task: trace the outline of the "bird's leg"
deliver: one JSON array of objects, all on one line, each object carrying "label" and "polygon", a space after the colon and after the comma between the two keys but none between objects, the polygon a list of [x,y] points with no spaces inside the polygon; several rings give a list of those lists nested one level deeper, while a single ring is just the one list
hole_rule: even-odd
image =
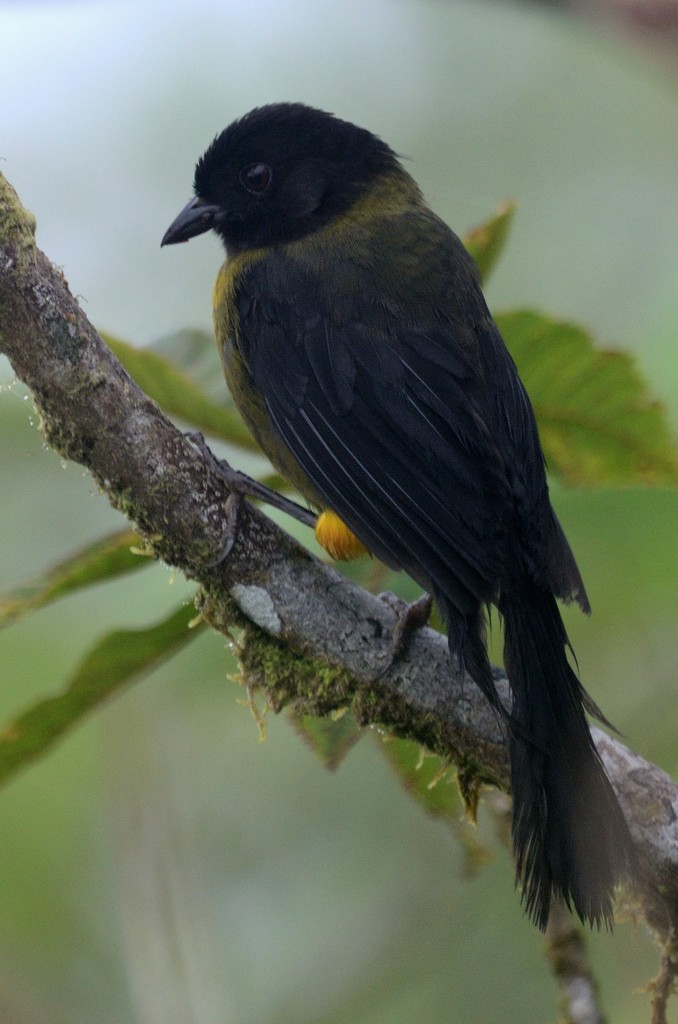
[{"label": "bird's leg", "polygon": [[185,436],[200,452],[213,470],[227,485],[230,491],[226,504],[226,538],[223,550],[213,564],[218,565],[226,559],[232,550],[236,538],[238,514],[243,498],[251,498],[263,502],[276,508],[307,526],[315,527],[317,516],[310,510],[287,498],[258,481],[235,469],[225,460],[217,458],[208,446],[200,432],[189,432]]},{"label": "bird's leg", "polygon": [[[217,458],[207,444],[201,432],[195,431],[186,433],[187,439],[197,448],[213,470],[227,485],[230,492],[225,506],[226,516],[226,526],[224,547],[212,565],[218,565],[226,559],[232,550],[237,534],[237,518],[243,498],[250,498],[261,501],[289,515],[305,525],[315,528],[319,520],[315,513],[282,495],[231,466],[227,460]],[[433,600],[430,594],[425,593],[416,601],[409,603],[388,591],[378,595],[395,613],[396,621],[392,635],[392,654],[385,672],[405,651],[411,635],[429,621]],[[338,555],[330,550],[333,557],[355,557],[356,551],[350,556]],[[319,542],[323,545],[323,537],[318,537]],[[325,517],[335,514],[324,512]]]},{"label": "bird's leg", "polygon": [[378,597],[393,610],[396,616],[396,621],[392,634],[393,650],[387,669],[404,654],[412,634],[418,629],[427,624],[431,614],[433,602],[432,596],[426,592],[419,598],[413,602],[409,603],[389,592],[380,593]]}]

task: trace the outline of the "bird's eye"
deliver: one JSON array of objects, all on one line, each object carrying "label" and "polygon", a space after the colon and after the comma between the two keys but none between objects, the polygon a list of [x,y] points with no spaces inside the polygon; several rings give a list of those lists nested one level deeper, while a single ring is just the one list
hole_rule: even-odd
[{"label": "bird's eye", "polygon": [[266,191],[270,184],[272,179],[272,172],[270,167],[263,163],[254,163],[243,169],[240,174],[240,179],[242,184],[248,192],[256,195],[261,194]]}]

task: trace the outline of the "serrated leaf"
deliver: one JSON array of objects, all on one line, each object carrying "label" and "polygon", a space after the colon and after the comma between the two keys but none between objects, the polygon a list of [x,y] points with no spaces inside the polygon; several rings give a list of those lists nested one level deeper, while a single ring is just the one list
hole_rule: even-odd
[{"label": "serrated leaf", "polygon": [[344,759],[349,751],[361,737],[362,731],[349,711],[335,717],[318,717],[291,712],[290,718],[296,730],[313,750],[325,766],[331,770],[336,769]]},{"label": "serrated leaf", "polygon": [[178,417],[197,429],[248,450],[258,450],[257,446],[234,407],[230,405],[221,405],[211,400],[191,378],[163,355],[151,349],[140,349],[102,332],[102,337],[139,386],[170,415]]},{"label": "serrated leaf", "polygon": [[189,623],[195,619],[195,608],[182,607],[161,622],[145,629],[115,631],[100,639],[86,655],[61,694],[38,702],[5,728],[0,735],[0,784],[4,783],[18,770],[46,753],[59,737],[81,721],[84,716],[136,677],[153,669],[192,640],[204,625],[201,621],[197,628],[189,629]]},{"label": "serrated leaf", "polygon": [[495,266],[505,246],[512,223],[516,208],[516,203],[512,200],[506,200],[498,205],[494,213],[484,222],[468,231],[463,237],[463,242],[466,248],[476,263],[482,281],[485,282]]},{"label": "serrated leaf", "polygon": [[463,813],[463,806],[458,784],[459,780],[454,768],[450,763],[408,740],[387,737],[381,739],[381,748],[402,785],[429,814],[441,818],[452,827],[464,853],[464,874],[469,878],[473,878],[483,866],[490,862],[492,857],[488,849],[478,838],[475,828],[475,813],[472,822]]},{"label": "serrated leaf", "polygon": [[535,409],[542,443],[550,470],[569,483],[582,486],[674,485],[678,483],[678,453],[663,406],[652,398],[632,356],[625,353],[597,349],[591,336],[581,327],[554,319],[536,311],[522,310],[496,316],[497,323],[517,366]]},{"label": "serrated leaf", "polygon": [[457,822],[460,816],[461,810],[458,790],[456,785],[454,768],[442,758],[427,751],[412,741],[388,737],[380,742],[383,752],[402,784],[425,808],[428,812]]},{"label": "serrated leaf", "polygon": [[141,547],[142,541],[133,530],[124,530],[84,547],[49,569],[41,576],[18,586],[0,596],[0,628],[7,626],[28,613],[34,611],[75,591],[147,567],[149,560],[131,551],[134,546]]}]

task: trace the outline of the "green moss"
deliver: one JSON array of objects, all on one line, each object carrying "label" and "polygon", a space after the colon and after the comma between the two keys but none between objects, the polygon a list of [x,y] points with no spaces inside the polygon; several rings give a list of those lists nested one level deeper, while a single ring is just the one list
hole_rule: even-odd
[{"label": "green moss", "polygon": [[356,685],[355,680],[343,669],[333,666],[322,660],[297,653],[284,644],[271,637],[247,620],[236,651],[244,681],[264,690],[269,704],[277,712],[290,705],[301,713],[321,716],[350,704]]},{"label": "green moss", "polygon": [[34,215],[23,207],[16,192],[4,176],[0,173],[0,245],[8,244],[12,246],[20,263],[32,260],[35,256],[35,239],[36,221]]},{"label": "green moss", "polygon": [[480,761],[466,756],[452,746],[447,725],[432,711],[417,711],[395,692],[384,691],[379,680],[371,681],[358,680],[345,669],[295,650],[286,642],[273,637],[247,619],[233,601],[219,594],[203,592],[197,603],[205,619],[220,632],[238,631],[233,650],[239,662],[241,682],[250,688],[263,691],[267,706],[277,712],[289,707],[298,715],[327,716],[342,708],[348,708],[358,726],[379,725],[396,736],[413,741],[457,765],[460,791],[467,809],[473,817],[481,785],[497,783]]}]

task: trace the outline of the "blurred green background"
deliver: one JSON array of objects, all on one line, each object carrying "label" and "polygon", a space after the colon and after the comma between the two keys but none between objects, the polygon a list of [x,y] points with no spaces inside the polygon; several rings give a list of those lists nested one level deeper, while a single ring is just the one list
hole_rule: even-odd
[{"label": "blurred green background", "polygon": [[[501,197],[514,196],[520,205],[510,244],[487,292],[493,309],[531,305],[585,324],[605,343],[632,351],[678,427],[678,146],[676,81],[623,40],[530,5],[432,0],[109,2],[0,4],[0,151],[3,171],[38,218],[38,243],[62,269],[93,323],[140,345],[185,326],[210,328],[210,288],[222,255],[214,238],[160,252],[158,240],[191,193],[193,163],[216,132],[257,103],[302,99],[372,128],[403,154],[434,208],[460,232],[486,216]],[[479,832],[495,857],[472,881],[455,835],[404,796],[370,737],[365,737],[336,774],[326,773],[284,720],[268,719],[268,740],[260,744],[222,639],[204,634],[175,660],[116,700],[0,794],[0,1020],[5,1024],[241,1024],[387,1024],[554,1020],[556,991],[541,957],[541,939],[521,914],[510,862],[482,812]],[[583,679],[632,747],[676,775],[677,494],[670,492],[577,492],[554,488],[554,499],[587,581],[594,617],[567,616]],[[85,474],[44,449],[30,400],[0,361],[0,591],[33,574],[78,546],[122,524]],[[193,590],[160,565],[139,575],[80,595],[35,615],[0,635],[0,710],[4,719],[62,685],[89,644],[111,626],[132,628],[158,620]],[[589,940],[609,1019],[622,1024],[648,1019],[648,997],[636,990],[655,972],[655,952],[643,929],[628,923]]]}]

